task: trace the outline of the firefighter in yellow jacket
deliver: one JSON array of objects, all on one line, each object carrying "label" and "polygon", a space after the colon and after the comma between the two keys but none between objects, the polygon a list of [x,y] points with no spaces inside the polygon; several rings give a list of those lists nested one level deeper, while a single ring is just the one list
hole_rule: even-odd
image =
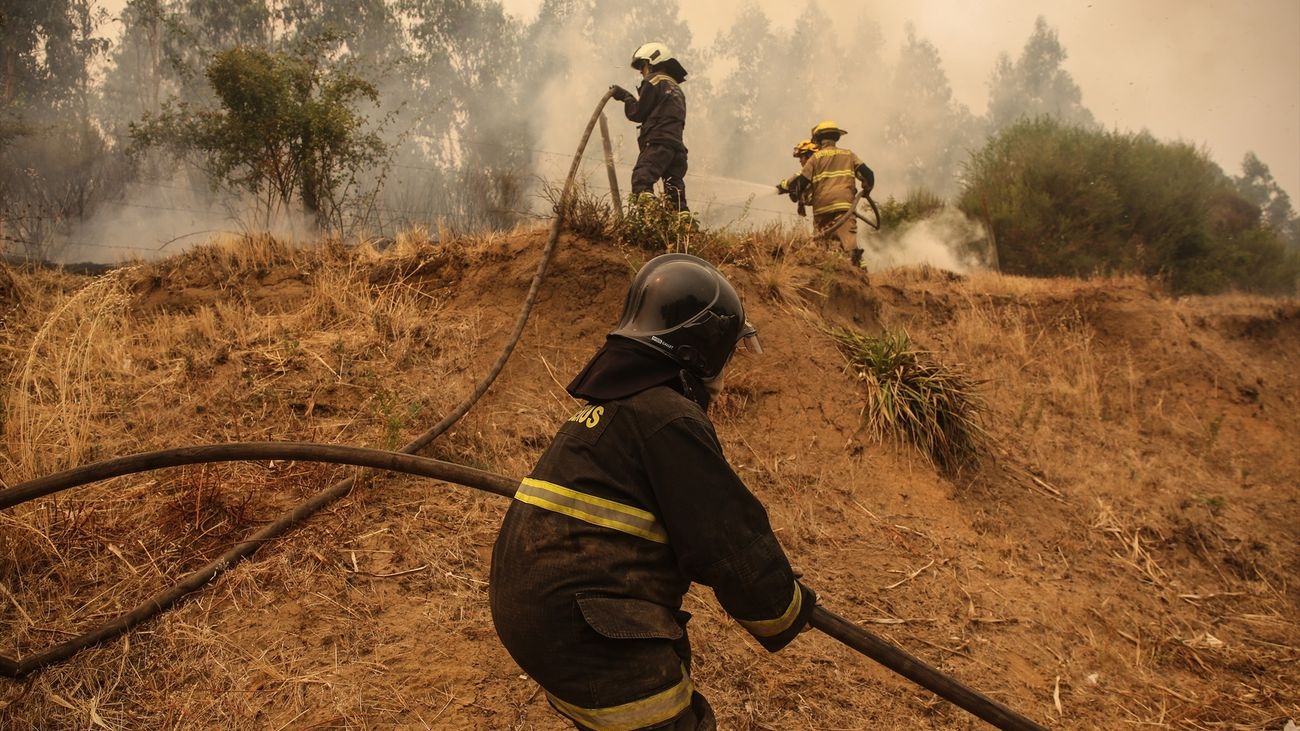
[{"label": "firefighter in yellow jacket", "polygon": [[640,270],[626,296],[622,321],[566,390],[587,403],[568,418],[515,496],[493,549],[489,597],[496,633],[516,663],[540,685],[553,707],[581,729],[600,731],[714,731],[714,713],[693,682],[683,597],[693,582],[711,587],[723,609],[768,651],[775,652],[791,642],[806,625],[817,598],[798,581],[771,528],[764,507],[729,466],[706,411],[710,397],[720,390],[725,367],[738,347],[758,352],[756,333],[734,288],[711,264],[688,254],[663,254]]},{"label": "firefighter in yellow jacket", "polygon": [[[801,217],[806,215],[806,207],[812,203],[811,188],[807,188],[800,194],[796,194],[791,187],[799,174],[793,176],[779,181],[776,186],[778,193],[787,194],[793,202],[797,203],[797,211]],[[806,139],[794,146],[792,156],[799,161],[801,167],[806,164],[818,148],[810,139]]]},{"label": "firefighter in yellow jacket", "polygon": [[[862,252],[857,243],[856,217],[851,213],[856,195],[855,180],[859,182],[866,194],[874,187],[874,172],[849,149],[837,147],[838,140],[847,132],[830,120],[818,124],[811,130],[811,139],[819,148],[805,164],[800,174],[792,181],[791,188],[798,194],[811,191],[815,227],[820,237],[838,241],[843,249],[850,254],[854,265],[860,265]],[[831,228],[847,211],[849,216],[838,226]]]}]

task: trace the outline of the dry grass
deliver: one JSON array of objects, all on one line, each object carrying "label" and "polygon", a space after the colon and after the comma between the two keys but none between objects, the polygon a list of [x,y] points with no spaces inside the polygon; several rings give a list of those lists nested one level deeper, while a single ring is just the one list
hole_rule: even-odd
[{"label": "dry grass", "polygon": [[[361,257],[376,257],[374,250],[299,252],[261,240],[249,240],[247,250],[226,243],[190,253],[188,268],[166,261],[155,273],[123,268],[49,304],[47,316],[6,346],[23,354],[5,397],[5,476],[11,483],[91,459],[157,446],[236,439],[277,438],[385,444],[419,428],[416,417],[442,395],[417,369],[436,363],[449,370],[463,370],[478,341],[474,312],[447,312],[440,296],[401,271],[417,270],[425,249],[383,258],[395,277],[372,282],[374,270],[358,264]],[[0,598],[0,618],[13,642],[0,652],[40,650],[71,631],[101,622],[219,553],[254,527],[330,481],[338,469],[247,465],[175,470],[113,481],[0,514],[0,573],[12,596]],[[191,287],[223,287],[289,262],[307,273],[307,285],[262,312],[237,294],[191,309],[170,309],[146,315],[133,311],[132,287],[170,278]],[[134,726],[91,695],[67,702],[86,718]],[[418,396],[407,406],[394,395],[396,388]],[[246,416],[225,422],[231,404]],[[272,414],[281,422],[270,428],[257,425]],[[403,385],[409,378],[425,382],[416,390]],[[202,429],[208,413],[218,419]],[[380,383],[381,372],[397,382]],[[121,697],[120,687],[103,692]]]},{"label": "dry grass", "polygon": [[964,275],[968,291],[981,293],[986,296],[1005,296],[1020,297],[1089,292],[1124,291],[1163,294],[1163,290],[1157,281],[1137,275],[1110,275],[1084,279],[1062,278],[1037,278],[1005,274],[994,271],[984,270]]},{"label": "dry grass", "polygon": [[[779,538],[828,606],[1052,727],[1275,728],[1300,715],[1295,661],[1300,651],[1291,568],[1297,547],[1276,500],[1299,467],[1287,446],[1300,426],[1286,405],[1285,339],[1259,342],[1183,328],[1209,311],[1247,318],[1276,312],[1278,303],[1162,301],[1139,282],[1041,281],[977,275],[959,281],[933,271],[873,272],[871,284],[897,286],[890,322],[987,381],[989,426],[1004,456],[1047,487],[1019,489],[990,468],[978,488],[955,490],[923,463],[857,440],[858,410],[814,306],[843,304],[800,288],[847,265],[794,235],[717,236],[713,248],[730,273],[769,295],[754,302],[781,362],[738,363],[713,411],[730,460],[768,507]],[[501,337],[502,314],[516,304],[483,297],[498,281],[476,270],[518,255],[518,240],[412,230],[388,245],[297,249],[261,240],[151,265],[92,298],[83,280],[18,272],[26,304],[0,333],[11,404],[35,345],[30,384],[49,384],[60,367],[72,393],[96,402],[66,428],[92,436],[101,456],[187,443],[269,438],[401,445],[462,396]],[[0,680],[0,712],[7,725],[66,728],[464,728],[557,730],[564,727],[497,644],[486,609],[487,560],[505,502],[446,485],[381,476],[180,605],[139,629],[20,683]],[[347,469],[276,463],[193,467],[122,479],[0,513],[0,654],[40,649],[118,614]],[[745,638],[705,589],[688,596],[699,679],[728,728],[970,728],[973,721],[814,632],[772,657]],[[512,475],[524,474],[572,406],[561,385],[581,363],[606,320],[584,314],[564,276],[623,282],[627,255],[601,243],[558,262],[536,317],[501,382],[437,447],[440,456]],[[49,385],[29,389],[26,421],[52,424],[64,412]],[[1248,371],[1260,403],[1236,403],[1238,371]],[[1117,327],[1136,315],[1149,317],[1149,333]],[[12,483],[18,452],[6,446],[4,478]],[[69,322],[97,334],[90,344],[74,339]],[[75,370],[77,346],[91,375]]]},{"label": "dry grass", "polygon": [[31,295],[30,290],[23,277],[17,276],[9,265],[3,261],[0,261],[0,315],[7,313],[11,309],[21,306]]},{"label": "dry grass", "polygon": [[542,186],[541,197],[549,203],[553,213],[563,214],[565,229],[577,235],[592,239],[602,239],[615,236],[619,229],[619,219],[615,209],[622,204],[618,201],[610,201],[608,196],[594,194],[587,185],[585,179],[577,179],[567,199],[562,197],[563,187],[547,183]]},{"label": "dry grass", "polygon": [[808,255],[818,248],[805,233],[792,231],[779,227],[769,227],[745,239],[743,260],[745,265],[753,270],[760,287],[759,294],[766,299],[787,305],[798,305],[805,301],[815,277],[807,271]]},{"label": "dry grass", "polygon": [[20,359],[13,384],[5,400],[7,411],[4,428],[6,470],[15,481],[32,478],[52,469],[74,464],[93,454],[100,435],[92,426],[101,413],[116,406],[113,392],[104,386],[132,368],[129,352],[131,326],[126,311],[129,300],[125,282],[133,271],[124,268],[95,280],[61,303],[42,323]]},{"label": "dry grass", "polygon": [[954,355],[968,362],[989,362],[996,358],[1001,378],[991,380],[991,399],[1019,398],[1017,425],[1036,428],[1043,408],[1066,409],[1098,420],[1142,418],[1138,395],[1147,374],[1142,371],[1127,348],[1098,351],[1096,328],[1080,308],[1081,299],[1071,298],[1049,312],[1037,305],[1015,301],[998,302],[985,293],[971,294],[974,286],[968,284],[963,306],[955,313],[948,331]]}]

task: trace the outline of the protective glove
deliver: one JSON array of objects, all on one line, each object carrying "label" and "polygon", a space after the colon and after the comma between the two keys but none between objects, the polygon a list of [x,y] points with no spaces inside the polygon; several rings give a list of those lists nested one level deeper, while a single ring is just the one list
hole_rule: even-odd
[{"label": "protective glove", "polygon": [[875,181],[875,177],[874,173],[869,167],[864,164],[860,164],[855,171],[856,175],[861,182],[865,196],[870,194],[874,187]]},{"label": "protective glove", "polygon": [[777,183],[776,186],[777,193],[782,194],[790,192],[786,185],[784,180]]},{"label": "protective glove", "polygon": [[618,85],[611,85],[610,90],[614,99],[621,102],[625,102],[634,99],[635,97],[631,92]]}]

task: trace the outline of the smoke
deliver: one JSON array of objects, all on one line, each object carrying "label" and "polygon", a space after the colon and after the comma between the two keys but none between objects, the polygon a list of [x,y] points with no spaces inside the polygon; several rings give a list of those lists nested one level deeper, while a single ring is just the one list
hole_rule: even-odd
[{"label": "smoke", "polygon": [[89,219],[74,224],[66,237],[54,240],[48,258],[59,263],[113,263],[134,260],[148,261],[176,254],[210,240],[252,232],[265,232],[286,241],[305,241],[315,239],[320,232],[310,217],[297,208],[279,209],[267,216],[264,202],[245,196],[225,195],[207,188],[181,170],[170,177],[153,180],[136,180],[128,185],[119,197],[103,202]]},{"label": "smoke", "polygon": [[[611,84],[617,84],[635,89],[634,71],[612,58],[613,49],[597,42],[575,25],[565,24],[539,39],[538,56],[562,59],[555,65],[557,73],[546,75],[533,103],[531,116],[539,145],[534,155],[535,172],[540,179],[559,182],[567,175],[577,142],[599,98]],[[635,129],[623,120],[622,103],[611,100],[604,108],[614,157],[618,167],[620,193],[626,197],[630,183],[631,162],[636,156]],[[590,190],[609,195],[609,186],[604,172],[600,134],[598,128],[589,141],[580,171],[584,185]]]},{"label": "smoke", "polygon": [[[1000,53],[1018,54],[1040,14],[1057,30],[1068,55],[1065,65],[1083,91],[1083,101],[1103,127],[1125,131],[1147,130],[1162,140],[1181,140],[1205,147],[1225,170],[1236,171],[1246,151],[1255,150],[1294,200],[1300,200],[1300,84],[1296,83],[1300,60],[1300,4],[1292,0],[1258,0],[1246,4],[1232,0],[1202,0],[1176,4],[1106,0],[1072,3],[1035,3],[1022,0],[986,0],[958,8],[949,0],[915,0],[906,3],[860,0],[854,3],[820,2],[834,21],[815,32],[841,39],[864,17],[877,24],[883,33],[884,60],[892,64],[908,23],[938,48],[956,100],[978,115],[986,109],[991,73]],[[685,3],[683,13],[699,39],[706,42],[725,30],[751,0],[712,0],[708,3]],[[880,97],[885,74],[863,61],[826,71],[844,99],[860,93]],[[758,1],[778,29],[792,29],[804,4]],[[827,108],[826,116],[849,116],[835,108]],[[536,0],[508,0],[508,4],[529,5]]]},{"label": "smoke", "polygon": [[924,264],[958,273],[968,273],[983,266],[978,250],[987,242],[983,227],[952,207],[944,207],[935,216],[905,224],[899,228],[885,233],[859,231],[859,241],[865,247],[864,258],[868,268],[876,270],[899,266]]},{"label": "smoke", "polygon": [[[649,39],[667,42],[691,73],[683,88],[688,101],[688,201],[706,226],[740,228],[780,223],[811,226],[773,186],[798,170],[788,151],[821,119],[832,119],[851,132],[842,141],[877,172],[877,197],[903,199],[919,187],[950,198],[960,187],[961,161],[985,139],[981,122],[998,53],[1019,54],[1041,9],[1014,0],[994,0],[969,12],[954,12],[947,2],[778,3],[762,0],[645,3],[640,0],[476,0],[458,4],[409,4],[402,7],[442,8],[423,38],[425,59],[443,57],[446,68],[421,67],[422,76],[378,78],[384,96],[374,118],[401,109],[388,132],[404,135],[377,213],[378,234],[445,216],[473,225],[500,225],[518,212],[546,215],[550,204],[539,193],[542,181],[557,183],[566,175],[579,136],[596,101],[611,83],[634,89],[641,79],[627,64],[633,48]],[[1106,127],[1149,128],[1157,135],[1207,142],[1225,168],[1233,171],[1247,144],[1255,148],[1285,187],[1300,201],[1300,177],[1294,77],[1298,11],[1292,0],[1271,0],[1240,9],[1225,0],[1201,0],[1172,17],[1142,4],[1098,0],[1087,5],[1050,7],[1046,18],[1069,53],[1064,65],[1082,88],[1084,103]],[[204,190],[187,193],[166,188],[192,182],[156,181],[138,184],[71,235],[70,256],[106,259],[128,249],[171,252],[203,239],[203,231],[243,230],[248,201],[217,200]],[[979,235],[948,213],[888,237],[861,234],[873,266],[921,261],[962,271],[972,263],[960,253]],[[616,101],[606,107],[620,191],[626,197],[637,152],[635,128]],[[609,194],[597,132],[580,171],[589,191]],[[410,17],[401,21],[411,46],[420,38]],[[125,0],[107,0],[105,10],[119,16]],[[295,222],[286,232],[311,235]],[[1252,32],[1229,32],[1237,22]],[[1286,144],[1273,144],[1278,129]]]}]

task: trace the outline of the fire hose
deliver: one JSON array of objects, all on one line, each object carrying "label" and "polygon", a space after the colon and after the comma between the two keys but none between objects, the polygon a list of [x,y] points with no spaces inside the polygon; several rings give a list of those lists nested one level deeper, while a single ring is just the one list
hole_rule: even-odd
[{"label": "fire hose", "polygon": [[[879,209],[867,190],[862,188],[856,194],[849,209],[842,214],[833,222],[818,233],[828,236],[835,232],[851,218],[856,217],[875,230],[879,230],[881,223]],[[864,216],[858,209],[858,204],[863,198],[867,201],[874,215],[874,221]]]},{"label": "fire hose", "polygon": [[[497,474],[410,453],[311,443],[253,442],[184,447],[143,453],[105,460],[26,482],[0,492],[0,510],[88,483],[162,468],[204,463],[256,460],[294,460],[342,464],[393,471],[436,479],[512,498],[520,481]],[[1001,729],[1014,731],[1039,730],[1045,728],[831,611],[817,605],[809,618],[812,626]],[[21,660],[0,656],[0,674],[17,678],[67,658],[86,647],[126,631],[205,584],[208,579],[197,572],[184,581],[156,595],[132,611],[96,629]],[[245,542],[258,545],[263,541],[256,536]],[[307,513],[301,506],[290,514]]]}]

